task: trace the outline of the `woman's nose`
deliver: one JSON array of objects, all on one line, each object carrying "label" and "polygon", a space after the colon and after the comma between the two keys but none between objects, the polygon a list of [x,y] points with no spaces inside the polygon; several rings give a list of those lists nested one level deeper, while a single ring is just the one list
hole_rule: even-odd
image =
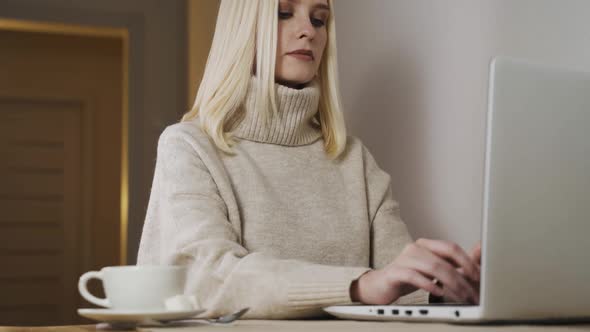
[{"label": "woman's nose", "polygon": [[299,38],[303,38],[304,36],[311,40],[315,37],[315,35],[316,31],[315,31],[314,27],[309,19],[298,19],[297,22],[297,37]]}]

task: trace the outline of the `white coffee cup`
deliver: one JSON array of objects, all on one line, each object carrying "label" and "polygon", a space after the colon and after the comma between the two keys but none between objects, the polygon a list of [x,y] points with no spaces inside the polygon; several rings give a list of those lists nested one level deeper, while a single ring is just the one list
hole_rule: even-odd
[{"label": "white coffee cup", "polygon": [[[103,268],[99,271],[86,272],[79,278],[78,287],[80,293],[87,301],[103,307],[120,310],[136,310],[151,311],[166,310],[165,300],[183,293],[186,277],[186,266],[164,265],[160,266],[154,265],[141,265],[139,266],[112,266]],[[87,282],[91,279],[101,279],[107,298],[99,298],[91,294],[87,288]]]}]

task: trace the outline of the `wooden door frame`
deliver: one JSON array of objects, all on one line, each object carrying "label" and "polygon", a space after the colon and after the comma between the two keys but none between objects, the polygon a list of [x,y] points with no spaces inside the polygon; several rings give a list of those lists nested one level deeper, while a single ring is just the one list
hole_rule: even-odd
[{"label": "wooden door frame", "polygon": [[[126,167],[130,172],[125,171],[127,188],[127,200],[122,196],[122,203],[126,206],[121,215],[126,214],[125,234],[122,234],[126,250],[121,253],[122,264],[135,264],[137,251],[149,196],[155,157],[155,146],[150,146],[146,149],[146,141],[154,142],[165,126],[177,121],[187,108],[187,69],[186,40],[185,35],[176,36],[179,41],[175,44],[178,48],[178,64],[163,63],[158,65],[169,70],[174,70],[180,79],[170,83],[181,87],[174,96],[168,95],[159,96],[147,95],[144,81],[147,71],[152,69],[146,68],[146,10],[138,6],[134,9],[107,11],[73,7],[68,8],[45,1],[15,1],[8,0],[0,2],[0,18],[38,22],[50,24],[93,27],[103,29],[121,29],[127,32],[128,48],[127,87],[127,114],[126,129],[127,137],[122,137],[127,144],[127,153],[123,156],[127,163]],[[178,10],[178,21],[174,23],[186,30],[186,18],[183,13],[186,9],[186,0],[176,0],[169,4]],[[167,103],[172,100],[171,108],[154,111],[146,111],[149,104]]]}]

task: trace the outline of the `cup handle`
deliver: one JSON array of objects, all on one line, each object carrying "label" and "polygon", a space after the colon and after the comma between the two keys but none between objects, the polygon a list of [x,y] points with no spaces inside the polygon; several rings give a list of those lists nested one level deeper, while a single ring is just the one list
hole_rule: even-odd
[{"label": "cup handle", "polygon": [[78,289],[83,298],[92,303],[103,307],[110,308],[111,304],[107,298],[99,298],[91,294],[87,289],[87,282],[91,279],[98,279],[103,281],[102,277],[102,272],[94,271],[90,271],[83,274],[79,279],[78,285]]}]

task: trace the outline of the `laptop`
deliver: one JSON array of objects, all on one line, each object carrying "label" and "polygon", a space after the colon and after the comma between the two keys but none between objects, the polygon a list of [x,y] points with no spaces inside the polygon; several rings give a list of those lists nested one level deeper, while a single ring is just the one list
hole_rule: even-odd
[{"label": "laptop", "polygon": [[481,284],[479,305],[429,304],[425,305],[337,305],[324,308],[326,312],[340,318],[360,320],[422,321],[427,320],[454,322],[577,320],[590,320],[590,73],[540,64],[507,57],[496,57],[491,61],[490,69],[484,174]]}]

